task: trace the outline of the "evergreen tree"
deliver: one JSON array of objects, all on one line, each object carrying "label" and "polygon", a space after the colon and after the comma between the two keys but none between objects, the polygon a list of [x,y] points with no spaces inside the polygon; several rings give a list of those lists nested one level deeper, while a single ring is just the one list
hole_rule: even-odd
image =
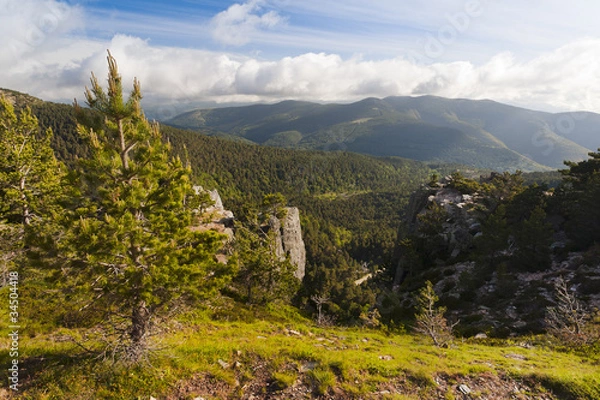
[{"label": "evergreen tree", "polygon": [[600,151],[588,153],[591,158],[577,163],[573,162],[564,162],[569,168],[561,171],[564,177],[564,182],[558,190],[558,202],[561,203],[560,207],[567,220],[565,227],[569,238],[573,240],[576,248],[584,249],[595,243],[600,242],[600,232],[598,228],[600,224],[600,209],[597,204],[600,193]]},{"label": "evergreen tree", "polygon": [[60,184],[63,174],[60,163],[56,159],[50,146],[52,131],[48,129],[41,135],[36,117],[32,115],[31,110],[27,107],[17,116],[11,103],[3,97],[0,97],[0,239],[2,254],[2,270],[3,278],[8,268],[24,255],[24,248],[33,246],[43,233],[48,233],[48,226],[57,212],[57,201],[61,188]]},{"label": "evergreen tree", "polygon": [[506,219],[506,205],[500,205],[495,211],[484,220],[482,228],[482,235],[475,239],[476,253],[476,257],[481,265],[485,267],[495,266],[500,256],[499,252],[509,249],[509,239],[510,233]]},{"label": "evergreen tree", "polygon": [[276,253],[276,240],[275,233],[271,231],[265,232],[259,227],[254,229],[241,225],[237,225],[235,245],[238,265],[238,272],[234,280],[235,284],[241,291],[246,302],[252,304],[263,304],[277,300],[288,302],[297,290],[300,282],[294,275],[295,266],[286,258],[280,258]]},{"label": "evergreen tree", "polygon": [[430,337],[436,347],[448,347],[454,338],[452,331],[456,324],[449,325],[444,315],[446,311],[446,307],[437,307],[436,305],[439,299],[430,280],[425,282],[425,287],[421,288],[416,298],[416,311],[415,315],[416,323],[414,328],[416,332]]},{"label": "evergreen tree", "polygon": [[587,154],[591,157],[590,158],[579,162],[565,161],[565,165],[570,168],[560,171],[563,175],[565,180],[575,187],[577,189],[581,189],[594,177],[600,174],[600,148],[598,152],[591,152]]},{"label": "evergreen tree", "polygon": [[288,258],[277,253],[281,244],[277,231],[286,215],[287,211],[285,207],[286,201],[285,197],[279,193],[264,196],[260,210],[246,210],[244,224],[237,223],[235,244],[238,267],[238,272],[234,280],[235,285],[243,294],[244,299],[247,303],[262,304],[277,300],[288,302],[298,289],[300,282],[294,275],[295,267]]},{"label": "evergreen tree", "polygon": [[134,81],[133,90],[128,100],[124,100],[121,80],[115,59],[109,54],[108,92],[104,91],[93,74],[91,80],[91,88],[86,88],[86,103],[105,117],[102,123],[93,127],[78,125],[78,131],[86,139],[90,149],[90,159],[82,160],[76,181],[78,195],[68,219],[67,235],[61,243],[61,254],[68,255],[70,268],[61,269],[71,280],[72,288],[82,288],[93,295],[92,305],[104,309],[118,335],[114,350],[120,354],[126,362],[138,362],[144,357],[148,344],[147,340],[153,319],[167,311],[178,302],[208,295],[214,290],[222,287],[230,272],[230,268],[215,261],[214,255],[222,244],[220,236],[213,232],[198,232],[190,229],[193,217],[192,200],[195,195],[189,179],[190,168],[170,155],[170,145],[162,140],[158,125],[147,122],[140,107],[141,93],[138,81]]},{"label": "evergreen tree", "polygon": [[537,206],[531,213],[530,217],[518,225],[514,233],[516,249],[510,262],[517,271],[539,271],[550,267],[551,261],[549,245],[550,246],[552,238],[552,228],[550,224],[546,222],[546,214],[542,207]]}]

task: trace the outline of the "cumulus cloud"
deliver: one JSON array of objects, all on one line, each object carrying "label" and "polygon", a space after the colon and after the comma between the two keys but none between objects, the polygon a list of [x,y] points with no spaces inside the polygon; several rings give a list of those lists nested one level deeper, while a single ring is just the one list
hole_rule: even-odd
[{"label": "cumulus cloud", "polygon": [[0,54],[0,62],[5,63],[12,62],[14,63],[45,46],[49,46],[63,35],[82,27],[81,9],[76,6],[72,6],[60,1],[50,0],[41,1],[33,0],[12,1],[8,0],[0,0],[0,35],[3,45]]},{"label": "cumulus cloud", "polygon": [[[467,62],[438,63],[430,65],[415,64],[401,57],[377,61],[365,60],[358,57],[345,59],[339,55],[322,53],[311,53],[269,61],[223,53],[172,48],[152,47],[148,42],[128,36],[116,36],[109,46],[119,61],[123,73],[129,82],[136,75],[142,82],[149,102],[155,103],[211,101],[219,103],[236,102],[271,102],[286,99],[332,102],[355,101],[369,96],[382,97],[393,95],[433,95],[482,99],[487,98],[518,105],[544,109],[568,110],[581,109],[600,111],[600,102],[594,98],[600,88],[600,39],[587,39],[570,44],[526,62],[519,62],[509,53],[498,54],[480,67]],[[86,61],[86,69],[105,70],[105,52],[100,52]]]},{"label": "cumulus cloud", "polygon": [[259,0],[251,0],[245,3],[232,5],[226,10],[216,15],[211,21],[212,33],[215,40],[227,45],[240,46],[248,43],[259,30],[265,28],[272,28],[278,25],[285,23],[285,18],[281,17],[276,11],[271,11],[261,14],[259,14],[265,1]]},{"label": "cumulus cloud", "polygon": [[[433,95],[482,99],[486,98],[521,106],[550,110],[572,110],[581,109],[600,112],[600,100],[596,95],[600,90],[600,38],[587,38],[578,40],[525,61],[508,52],[499,53],[480,64],[464,61],[423,64],[402,56],[373,60],[330,53],[309,52],[295,56],[266,60],[224,52],[155,46],[150,41],[127,35],[116,35],[109,41],[87,39],[76,36],[83,16],[80,8],[53,0],[21,0],[22,7],[11,9],[13,2],[0,0],[0,32],[5,40],[5,51],[0,52],[0,86],[29,93],[47,100],[68,101],[74,97],[80,98],[92,71],[102,80],[106,75],[106,48],[116,57],[125,82],[130,83],[135,76],[140,79],[145,96],[144,105],[159,118],[168,118],[195,105],[213,103],[272,102],[288,99],[328,102],[349,102],[371,96],[380,97],[395,95]],[[254,1],[226,11],[229,19],[242,21],[250,15],[259,18],[260,2]],[[17,29],[11,21],[21,24],[26,29]],[[38,36],[27,36],[32,32]]]}]

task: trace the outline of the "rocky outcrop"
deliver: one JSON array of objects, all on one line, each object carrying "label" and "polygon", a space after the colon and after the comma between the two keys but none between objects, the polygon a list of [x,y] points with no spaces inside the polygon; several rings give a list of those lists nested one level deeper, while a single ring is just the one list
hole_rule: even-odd
[{"label": "rocky outcrop", "polygon": [[597,258],[593,260],[584,253],[573,252],[561,257],[553,256],[551,267],[544,271],[510,274],[500,271],[493,272],[490,278],[474,286],[469,278],[477,275],[477,265],[473,262],[465,262],[441,267],[436,271],[430,271],[442,278],[435,283],[435,289],[444,305],[453,305],[447,316],[452,320],[460,320],[462,333],[468,336],[483,332],[494,336],[502,336],[516,333],[523,334],[534,332],[542,332],[545,328],[546,307],[554,306],[556,301],[554,284],[560,277],[566,281],[570,291],[583,305],[588,312],[600,309],[600,294],[597,289],[600,284],[600,264]]},{"label": "rocky outcrop", "polygon": [[300,221],[299,209],[295,207],[287,207],[285,216],[281,220],[272,215],[269,221],[269,229],[276,232],[275,241],[276,255],[282,259],[289,255],[290,262],[296,267],[294,275],[301,281],[305,275],[306,257],[306,251],[304,242],[302,236]]},{"label": "rocky outcrop", "polygon": [[[433,186],[425,185],[411,195],[407,209],[406,218],[406,227],[404,232],[400,231],[398,235],[399,241],[412,234],[418,237],[425,237],[426,233],[421,232],[421,218],[436,208],[443,210],[444,214],[440,230],[437,235],[438,248],[432,250],[432,254],[442,254],[447,255],[449,259],[454,259],[471,248],[475,238],[481,235],[481,220],[485,214],[481,211],[483,207],[479,202],[483,199],[477,193],[471,194],[464,194],[452,187],[452,177],[446,177],[439,183]],[[393,286],[397,289],[407,274],[407,261],[400,247],[397,247],[395,257],[398,262]]]},{"label": "rocky outcrop", "polygon": [[207,205],[202,204],[198,209],[196,213],[197,215],[196,222],[192,228],[195,231],[204,231],[211,230],[225,235],[224,244],[223,248],[216,256],[217,261],[226,264],[228,259],[230,243],[234,240],[234,216],[233,212],[224,208],[222,200],[217,190],[206,190],[199,186],[193,186],[197,195],[204,193],[208,194],[211,202]]},{"label": "rocky outcrop", "polygon": [[[276,256],[282,259],[289,257],[290,261],[296,268],[294,274],[301,281],[305,275],[306,259],[306,251],[301,229],[299,208],[287,206],[285,215],[281,220],[274,216],[269,217],[268,225],[262,229],[275,231],[275,248]],[[221,198],[217,190],[206,190],[199,186],[194,186],[196,194],[207,193],[210,198],[210,204],[199,207],[197,222],[191,229],[198,231],[212,230],[227,236],[224,242],[225,246],[221,253],[216,256],[219,261],[226,263],[229,244],[234,240],[234,215],[232,211],[225,209]]]},{"label": "rocky outcrop", "polygon": [[[555,282],[560,278],[567,282],[569,290],[584,306],[589,312],[600,307],[600,246],[590,248],[584,253],[568,252],[566,232],[559,230],[565,219],[556,215],[550,215],[546,220],[552,225],[554,233],[549,262],[543,269],[534,272],[512,267],[510,261],[516,246],[513,238],[509,237],[503,249],[498,250],[493,261],[477,263],[478,257],[471,253],[477,237],[484,235],[482,224],[499,203],[497,198],[475,192],[479,188],[473,184],[473,193],[465,194],[458,189],[451,177],[447,177],[438,185],[424,186],[411,197],[408,207],[405,229],[399,233],[399,240],[407,238],[414,242],[419,242],[420,261],[429,256],[427,267],[412,275],[407,274],[416,259],[409,246],[398,246],[397,257],[398,261],[394,288],[407,308],[414,305],[414,288],[426,280],[432,281],[443,306],[448,308],[447,316],[451,322],[460,321],[458,328],[463,335],[472,336],[482,332],[494,336],[502,336],[543,332],[545,328],[546,309],[556,304]],[[401,286],[403,282],[408,290],[401,292]]]}]

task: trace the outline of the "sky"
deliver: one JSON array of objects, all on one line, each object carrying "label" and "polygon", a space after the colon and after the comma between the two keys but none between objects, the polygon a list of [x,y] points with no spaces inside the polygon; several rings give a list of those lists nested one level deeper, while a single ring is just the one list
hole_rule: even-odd
[{"label": "sky", "polygon": [[588,0],[349,0],[249,0],[227,1],[205,0],[143,1],[57,0],[0,0],[0,87],[22,91],[46,100],[69,102],[76,98],[83,102],[83,92],[92,72],[101,79],[105,79],[107,49],[116,59],[125,82],[131,83],[136,76],[141,82],[144,95],[143,106],[158,119],[166,119],[191,108],[253,103],[270,103],[290,99],[323,102],[349,102],[371,97],[434,95],[455,98],[488,99],[543,111],[600,110],[600,2]]}]

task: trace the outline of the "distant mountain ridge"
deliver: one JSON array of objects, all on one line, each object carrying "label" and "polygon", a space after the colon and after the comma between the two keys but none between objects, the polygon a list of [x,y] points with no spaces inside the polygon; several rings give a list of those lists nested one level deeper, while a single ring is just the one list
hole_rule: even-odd
[{"label": "distant mountain ridge", "polygon": [[295,101],[284,101],[277,104],[195,110],[182,114],[164,122],[175,127],[198,130],[214,135],[234,136],[259,144],[281,147],[329,150],[345,150],[378,156],[397,156],[423,161],[458,163],[487,169],[535,171],[561,168],[564,160],[580,161],[587,158],[587,153],[600,147],[600,115],[592,113],[565,113],[555,114],[524,109],[486,100],[449,99],[432,96],[416,97],[388,97],[383,99],[369,98],[350,104],[323,104]]}]

